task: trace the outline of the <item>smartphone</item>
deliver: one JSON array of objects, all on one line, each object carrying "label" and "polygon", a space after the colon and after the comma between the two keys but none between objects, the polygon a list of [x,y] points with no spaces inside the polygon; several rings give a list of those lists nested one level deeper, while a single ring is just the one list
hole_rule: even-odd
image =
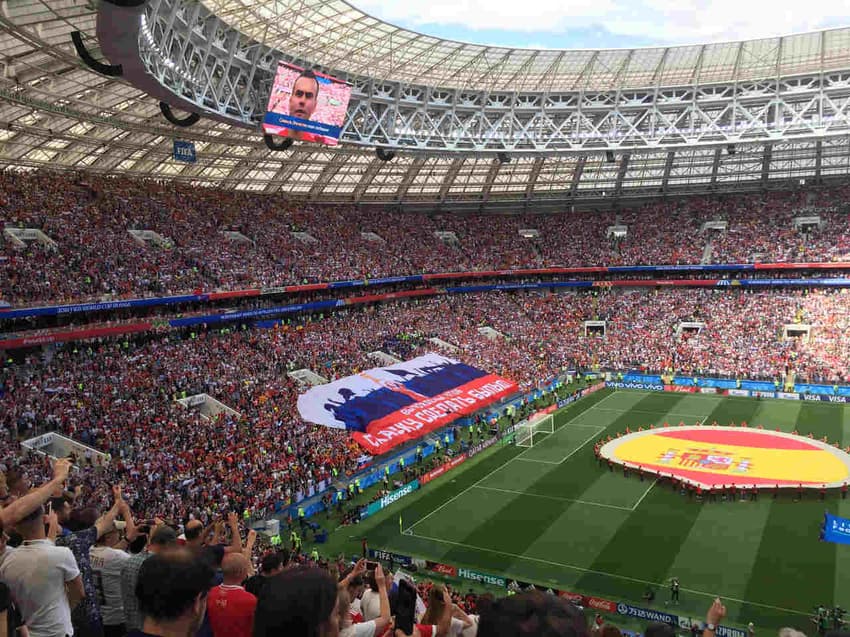
[{"label": "smartphone", "polygon": [[49,499],[48,502],[46,504],[46,514],[49,515],[52,513],[52,503]]},{"label": "smartphone", "polygon": [[367,561],[366,564],[366,569],[372,571],[376,570],[377,566],[378,566],[378,562],[374,561]]},{"label": "smartphone", "polygon": [[416,590],[412,584],[404,578],[398,582],[398,589],[396,597],[395,614],[395,625],[396,629],[400,629],[405,635],[412,635],[414,630],[416,599],[417,595]]}]

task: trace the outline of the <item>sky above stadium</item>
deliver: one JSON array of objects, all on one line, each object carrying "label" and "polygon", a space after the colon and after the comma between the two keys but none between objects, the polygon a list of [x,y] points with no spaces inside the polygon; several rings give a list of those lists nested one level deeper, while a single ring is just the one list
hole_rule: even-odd
[{"label": "sky above stadium", "polygon": [[845,0],[745,0],[567,0],[526,0],[522,2],[499,0],[351,0],[354,5],[386,21],[430,35],[482,44],[517,47],[544,48],[610,48],[698,43],[768,37],[850,24]]}]

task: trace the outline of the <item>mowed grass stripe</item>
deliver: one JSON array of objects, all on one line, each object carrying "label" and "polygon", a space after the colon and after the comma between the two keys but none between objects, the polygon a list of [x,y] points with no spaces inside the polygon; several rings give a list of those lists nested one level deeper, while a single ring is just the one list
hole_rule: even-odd
[{"label": "mowed grass stripe", "polygon": [[[613,516],[602,516],[597,509],[570,506],[559,520],[525,552],[526,556],[536,558],[544,556],[565,555],[564,561],[574,568],[565,570],[561,579],[581,592],[607,594],[611,579],[621,579],[615,571],[605,575],[599,572],[600,585],[598,589],[587,588],[588,578],[587,571],[595,570],[595,563],[600,553],[608,544],[621,526],[633,512],[628,512],[615,520],[605,519]],[[627,426],[634,430],[639,426],[659,425],[671,420],[674,414],[689,413],[692,423],[706,418],[721,399],[716,398],[708,400],[692,395],[679,395],[678,399],[649,402],[652,408],[629,411],[616,425],[616,431],[622,431]],[[638,504],[643,507],[643,501],[651,493],[654,481],[648,478],[640,480],[633,475],[627,479],[620,470],[611,472],[592,461],[598,476],[580,496],[582,501],[610,501],[627,493],[630,497],[631,508]],[[562,537],[563,551],[558,551],[555,542],[557,537]],[[639,413],[640,420],[634,422],[635,412]],[[588,465],[588,473],[593,470]],[[576,567],[586,570],[580,572]],[[641,408],[648,403],[642,402]],[[631,582],[639,585],[643,582]]]},{"label": "mowed grass stripe", "polygon": [[[838,546],[836,550],[836,559],[834,593],[834,602],[844,608],[850,608],[850,546]],[[844,405],[840,408],[842,419],[842,447],[850,446],[850,406]],[[850,519],[850,499],[838,499],[836,506],[837,515]]]},{"label": "mowed grass stripe", "polygon": [[800,401],[795,401],[765,400],[758,403],[760,407],[753,418],[752,426],[762,425],[767,430],[773,431],[777,430],[789,433],[796,429],[800,411],[804,403]]},{"label": "mowed grass stripe", "polygon": [[[829,605],[833,603],[835,590],[836,546],[818,541],[818,532],[824,510],[830,508],[835,510],[837,503],[834,494],[825,502],[820,502],[818,494],[809,492],[801,502],[793,502],[788,494],[772,502],[769,516],[759,547],[748,584],[745,598],[750,601],[767,603],[804,612],[821,603]],[[826,435],[835,441],[843,428],[843,411],[828,403],[801,403],[795,428],[802,434],[812,433],[817,439]],[[741,611],[742,616],[760,618],[763,623],[771,621],[758,608],[745,606]],[[809,630],[804,618],[789,618],[790,624],[804,630]]]},{"label": "mowed grass stripe", "polygon": [[[763,494],[757,502],[709,502],[702,508],[688,536],[682,544],[666,578],[679,577],[685,587],[695,586],[691,573],[699,573],[707,591],[713,591],[725,598],[729,616],[732,621],[744,621],[740,616],[741,604],[730,599],[744,599],[753,565],[770,510],[770,500]],[[751,417],[753,425],[762,424],[768,428],[781,425],[783,430],[790,431],[795,427],[799,403],[782,404],[778,401],[764,401],[757,404],[757,409]],[[683,592],[680,604],[675,610],[681,614],[689,614],[699,617],[704,613],[708,599]],[[721,415],[729,414],[728,409],[724,408]],[[729,400],[720,397],[718,404]],[[734,544],[734,550],[726,549]]]},{"label": "mowed grass stripe", "polygon": [[[651,491],[641,504],[619,529],[611,541],[602,550],[592,566],[593,571],[615,573],[636,579],[664,584],[682,545],[690,534],[704,504],[690,501],[669,487],[660,485]],[[621,599],[640,600],[645,590],[643,585],[631,581],[608,579],[596,574],[588,573],[578,581],[579,590],[607,590],[608,594]],[[709,423],[715,420],[721,423],[748,420],[757,409],[757,404],[753,402],[743,402],[730,405],[726,400],[716,405],[706,419]],[[699,590],[713,590],[709,578],[698,578],[690,574],[681,576],[683,587]]]},{"label": "mowed grass stripe", "polygon": [[[468,563],[467,560],[484,558],[491,565],[501,564],[502,568],[518,573],[527,573],[530,580],[544,578],[538,563],[518,558],[509,564],[505,563],[506,557],[493,554],[480,553],[478,558],[469,550],[470,546],[496,550],[516,556],[524,556],[529,550],[567,511],[580,510],[585,517],[598,513],[593,507],[573,502],[548,502],[544,505],[536,498],[515,496],[507,499],[500,510],[481,522],[475,529],[459,542],[465,546],[457,546],[447,554],[447,559]],[[602,474],[590,447],[574,454],[561,464],[555,465],[525,490],[533,493],[550,494],[566,498],[585,499],[581,497]],[[630,404],[639,410],[656,412],[661,416],[674,409],[682,396],[657,394],[644,395],[635,402],[636,395],[618,394],[606,403],[606,408],[617,404]],[[594,438],[613,434],[633,425],[631,413],[604,412],[604,417],[610,424]],[[565,539],[568,533],[581,534],[592,530],[583,525],[572,528],[564,528]],[[548,553],[532,557],[571,564],[572,560],[559,558]],[[604,539],[598,542],[596,551],[604,547]],[[598,413],[593,413],[594,422],[600,422]],[[626,520],[626,512],[617,519]],[[563,553],[570,554],[565,545]]]},{"label": "mowed grass stripe", "polygon": [[[419,494],[404,499],[361,524],[359,528],[368,533],[371,545],[389,549],[437,558],[448,550],[447,546],[400,533],[397,519],[401,515],[405,529],[425,518],[454,498],[459,499],[461,494],[486,477],[491,475],[523,452],[523,449],[511,445],[474,459],[459,469],[426,485]],[[559,413],[562,422],[576,417],[610,396],[613,392],[609,390],[601,390],[567,407]]]},{"label": "mowed grass stripe", "polygon": [[[480,497],[471,499],[467,516],[477,524],[463,537],[437,536],[459,543],[446,554],[447,561],[465,564],[481,564],[489,568],[527,572],[528,562],[513,569],[504,554],[520,555],[573,504],[567,501],[549,501],[542,503],[540,499],[517,494],[497,494],[482,492]],[[562,424],[554,434],[540,443],[547,453],[562,459],[569,456],[562,464],[549,464],[517,462],[504,467],[494,474],[493,478],[505,473],[534,471],[539,477],[524,489],[529,492],[555,495],[562,498],[576,498],[585,490],[587,483],[598,475],[598,471],[593,471],[593,453],[587,446],[578,453],[571,454],[581,444],[602,435],[607,430],[603,429],[597,434],[589,434],[585,428],[576,428],[580,433],[581,441],[576,442],[566,415],[558,414]],[[593,411],[594,424],[607,421],[610,427],[616,427],[614,423],[622,414],[606,412],[601,417]],[[640,404],[651,397],[627,396],[625,402],[633,404],[636,399]],[[620,394],[606,398],[605,404],[610,406],[620,399]],[[480,547],[502,553],[482,552],[468,547]],[[589,454],[591,473],[583,469]],[[533,565],[530,569],[530,578],[539,577]],[[533,447],[524,457],[533,459],[535,455]],[[582,420],[591,412],[584,411]],[[545,484],[555,485],[546,489]]]},{"label": "mowed grass stripe", "polygon": [[[753,618],[742,615],[742,604],[733,600],[746,599],[748,583],[761,539],[769,517],[772,502],[767,496],[761,495],[758,501],[707,502],[702,506],[688,536],[681,544],[677,555],[665,579],[677,576],[684,587],[715,594],[724,598],[730,620],[745,624]],[[683,591],[676,612],[699,617],[704,614],[710,602],[705,596]],[[661,599],[668,600],[666,590]]]}]

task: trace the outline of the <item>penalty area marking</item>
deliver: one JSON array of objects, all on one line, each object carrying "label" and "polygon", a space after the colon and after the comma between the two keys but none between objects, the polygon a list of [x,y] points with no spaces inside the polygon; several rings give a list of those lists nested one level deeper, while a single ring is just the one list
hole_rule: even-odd
[{"label": "penalty area marking", "polygon": [[694,414],[677,412],[671,412],[650,410],[630,409],[601,408],[597,410],[599,411],[615,413],[629,413],[646,414],[659,416],[663,415],[667,417],[682,418],[701,418],[705,419],[705,417],[698,414]]},{"label": "penalty area marking", "polygon": [[[482,483],[487,479],[497,472],[503,469],[516,460],[520,460],[530,461],[547,464],[560,464],[564,462],[576,452],[597,436],[597,435],[608,426],[603,426],[579,447],[569,454],[559,462],[555,463],[551,461],[543,461],[523,458],[523,455],[535,447],[529,448],[487,474],[473,484],[446,501],[402,531],[402,534],[413,535],[412,530],[419,525],[468,492]],[[577,420],[580,416],[602,404],[610,398],[614,396],[618,392],[613,392],[598,402],[582,410],[571,419],[558,427],[550,437],[557,435],[562,430],[575,420]]]},{"label": "penalty area marking", "polygon": [[[420,535],[411,532],[405,534],[421,539],[458,547],[485,552],[515,559],[545,564],[551,566],[559,567],[583,573],[593,574],[650,586],[659,587],[665,586],[666,580],[659,583],[609,572],[596,570],[570,564],[482,547],[474,545]],[[806,612],[755,602],[727,596],[723,596],[722,599],[734,602],[802,616],[810,616]],[[717,592],[711,593],[703,591],[681,587],[682,591],[713,599],[717,597]],[[509,579],[518,579],[513,577],[505,576]]]},{"label": "penalty area marking", "polygon": [[523,491],[519,491],[479,485],[474,488],[478,489],[510,494],[521,495],[533,498],[538,498],[594,506],[620,510],[630,512],[634,512],[634,507],[626,507],[583,500],[534,493]]}]

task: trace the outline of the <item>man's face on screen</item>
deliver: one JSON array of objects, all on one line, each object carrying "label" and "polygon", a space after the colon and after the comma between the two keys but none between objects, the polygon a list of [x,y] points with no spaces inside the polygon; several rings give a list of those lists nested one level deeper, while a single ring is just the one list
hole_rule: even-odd
[{"label": "man's face on screen", "polygon": [[289,110],[290,115],[304,119],[310,119],[317,106],[318,82],[315,78],[305,77],[299,77],[293,86],[292,92],[290,97]]}]

